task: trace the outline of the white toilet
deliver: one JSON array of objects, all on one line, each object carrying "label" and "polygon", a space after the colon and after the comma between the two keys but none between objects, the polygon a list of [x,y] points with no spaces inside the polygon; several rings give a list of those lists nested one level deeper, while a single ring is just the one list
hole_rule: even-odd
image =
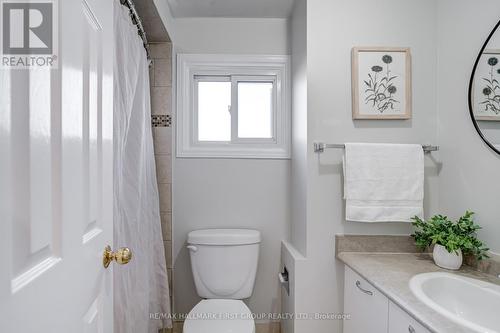
[{"label": "white toilet", "polygon": [[189,232],[187,241],[191,259],[191,265],[195,284],[198,295],[203,298],[190,312],[184,323],[183,333],[254,333],[256,328],[250,310],[242,300],[250,297],[253,290],[258,262],[260,238],[260,232],[255,230],[241,229],[206,229]]}]

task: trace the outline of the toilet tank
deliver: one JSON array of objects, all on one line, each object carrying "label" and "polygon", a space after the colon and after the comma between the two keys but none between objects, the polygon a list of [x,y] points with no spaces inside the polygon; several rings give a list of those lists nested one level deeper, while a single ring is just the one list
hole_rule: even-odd
[{"label": "toilet tank", "polygon": [[187,241],[190,254],[192,271],[197,292],[200,297],[210,299],[245,299],[251,296],[253,289],[257,270],[260,239],[260,232],[256,230],[242,229],[205,229],[189,232]]}]

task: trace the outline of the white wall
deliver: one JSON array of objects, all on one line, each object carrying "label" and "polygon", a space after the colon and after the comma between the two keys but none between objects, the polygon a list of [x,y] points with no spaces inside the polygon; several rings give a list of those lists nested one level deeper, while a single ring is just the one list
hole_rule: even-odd
[{"label": "white wall", "polygon": [[442,148],[441,156],[443,163],[440,179],[440,211],[452,217],[458,217],[467,209],[477,212],[476,221],[485,228],[478,234],[494,252],[500,253],[500,205],[498,205],[498,194],[500,187],[500,157],[491,151],[482,141],[471,123],[467,103],[467,91],[473,64],[483,43],[493,27],[499,21],[500,2],[496,0],[484,0],[480,2],[465,0],[439,0],[438,11],[438,76],[439,114],[439,142]]},{"label": "white wall", "polygon": [[159,15],[165,28],[167,31],[169,36],[172,43],[176,40],[176,36],[175,25],[174,26],[175,19],[174,19],[168,3],[168,0],[152,0],[155,5],[157,9]]},{"label": "white wall", "polygon": [[260,19],[238,18],[179,18],[175,20],[175,44],[178,53],[211,53],[234,54],[289,54],[289,50],[287,32],[287,23],[286,19]]},{"label": "white wall", "polygon": [[[334,234],[341,233],[383,234],[410,234],[410,225],[401,223],[379,223],[369,224],[345,222],[344,205],[342,197],[341,160],[343,150],[329,150],[320,155],[314,153],[311,146],[314,141],[334,143],[355,142],[437,143],[437,132],[436,45],[436,0],[389,0],[373,1],[367,0],[333,1],[307,0],[307,88],[308,126],[307,131],[308,147],[307,250],[307,284],[315,287],[310,289],[304,302],[308,304],[308,312],[335,313],[342,311],[343,267],[334,258]],[[413,119],[405,121],[353,121],[351,114],[351,50],[352,46],[398,46],[411,48],[413,63]],[[431,157],[426,157],[425,198],[426,216],[438,212],[438,175],[439,163]],[[313,320],[308,323],[309,332],[341,332],[341,321]]]},{"label": "white wall", "polygon": [[300,252],[306,256],[307,230],[306,226],[307,216],[307,149],[308,145],[307,134],[307,37],[307,5],[306,0],[296,0],[289,23],[289,34],[291,47],[292,69],[292,156],[291,164],[292,206],[291,235],[291,244]]},{"label": "white wall", "polygon": [[[263,237],[257,278],[253,296],[249,300],[250,309],[257,313],[280,312],[280,292],[277,278],[280,262],[281,240],[289,238],[290,202],[290,160],[184,159],[175,158],[174,163],[173,186],[174,294],[174,310],[179,313],[187,313],[199,300],[193,283],[189,257],[184,245],[188,232],[195,229],[220,227],[231,228],[254,228],[261,231]],[[287,23],[285,19],[256,19],[187,18],[175,20],[175,47],[178,53],[264,54],[288,54]]]},{"label": "white wall", "polygon": [[[307,24],[307,0],[296,0],[292,12],[289,22],[289,33],[292,62],[292,148],[291,173],[291,208],[292,212],[291,221],[291,233],[290,242],[283,242],[281,258],[282,266],[287,268],[289,275],[290,291],[288,295],[282,288],[282,312],[287,313],[304,313],[308,311],[307,304],[304,300],[310,288],[308,284],[306,263],[307,233],[307,149],[308,145],[307,130]],[[282,320],[282,332],[290,333],[297,332],[307,332],[308,324],[305,320],[289,320]]]}]

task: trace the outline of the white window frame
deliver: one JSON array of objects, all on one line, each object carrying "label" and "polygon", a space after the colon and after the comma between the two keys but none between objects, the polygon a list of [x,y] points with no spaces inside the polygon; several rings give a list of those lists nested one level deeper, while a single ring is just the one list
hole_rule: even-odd
[{"label": "white window frame", "polygon": [[[290,159],[291,130],[289,56],[249,55],[213,55],[191,54],[177,54],[177,96],[176,129],[176,156],[182,158],[245,158],[268,159]],[[231,142],[218,142],[198,141],[197,112],[197,82],[208,80],[212,79],[230,82],[232,87],[231,116]],[[269,82],[273,81],[273,138],[267,139],[237,138],[238,115],[237,108],[237,82]]]}]

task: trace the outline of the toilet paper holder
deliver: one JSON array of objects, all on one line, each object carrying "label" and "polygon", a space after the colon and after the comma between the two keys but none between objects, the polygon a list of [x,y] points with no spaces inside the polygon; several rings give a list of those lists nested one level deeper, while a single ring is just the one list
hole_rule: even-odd
[{"label": "toilet paper holder", "polygon": [[288,296],[289,294],[289,276],[288,271],[286,267],[284,267],[282,273],[281,271],[278,275],[279,281],[281,285],[285,290]]}]

